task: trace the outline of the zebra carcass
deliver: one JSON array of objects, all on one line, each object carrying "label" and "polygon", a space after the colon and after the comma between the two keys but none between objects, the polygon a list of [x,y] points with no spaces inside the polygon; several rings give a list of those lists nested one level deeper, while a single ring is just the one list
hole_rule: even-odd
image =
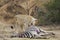
[{"label": "zebra carcass", "polygon": [[32,34],[33,38],[49,38],[55,35],[53,32],[49,32],[44,30],[40,28],[40,29],[36,26],[32,26],[34,25],[31,26],[25,30],[27,31],[25,32],[30,32]]},{"label": "zebra carcass", "polygon": [[56,35],[52,32],[49,32],[45,31],[42,29],[40,29],[36,26],[32,26],[28,27],[25,31],[26,32],[21,33],[16,34],[18,35],[11,36],[13,37],[26,38],[49,38],[53,36],[54,36]]}]

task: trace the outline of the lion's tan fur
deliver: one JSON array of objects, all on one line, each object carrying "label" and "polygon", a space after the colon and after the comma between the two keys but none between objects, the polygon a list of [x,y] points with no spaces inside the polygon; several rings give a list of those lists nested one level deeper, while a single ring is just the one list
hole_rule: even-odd
[{"label": "lion's tan fur", "polygon": [[21,28],[22,30],[20,31],[24,31],[28,26],[29,28],[29,25],[33,24],[34,26],[35,22],[34,18],[35,20],[35,18],[31,16],[27,15],[17,15],[14,17],[18,18],[16,20],[16,26]]},{"label": "lion's tan fur", "polygon": [[[30,23],[35,24],[35,20],[32,19],[36,19],[34,17],[27,15],[23,15],[19,14],[21,15],[17,15],[14,17],[0,17],[0,23],[1,21],[8,31],[7,27],[11,29],[11,26],[15,27],[11,30],[13,31],[13,29],[16,33],[20,32],[22,32],[28,27],[30,27],[28,26],[32,24]],[[11,31],[10,29],[9,31]]]}]

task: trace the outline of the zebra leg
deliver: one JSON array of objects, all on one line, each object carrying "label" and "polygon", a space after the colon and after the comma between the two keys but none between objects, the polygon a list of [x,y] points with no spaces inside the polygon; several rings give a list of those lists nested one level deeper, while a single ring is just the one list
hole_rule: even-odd
[{"label": "zebra leg", "polygon": [[47,39],[52,37],[56,35],[55,34],[51,32],[46,32],[48,33],[42,33],[38,35],[38,39],[39,38]]},{"label": "zebra leg", "polygon": [[49,37],[37,35],[35,35],[34,38],[37,39],[45,39],[49,38]]}]

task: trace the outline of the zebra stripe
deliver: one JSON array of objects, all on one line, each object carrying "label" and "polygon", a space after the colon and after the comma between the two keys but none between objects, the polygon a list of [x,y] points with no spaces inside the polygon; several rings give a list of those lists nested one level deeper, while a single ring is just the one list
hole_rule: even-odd
[{"label": "zebra stripe", "polygon": [[29,32],[25,32],[21,34],[20,33],[18,37],[21,38],[32,38],[34,36]]}]

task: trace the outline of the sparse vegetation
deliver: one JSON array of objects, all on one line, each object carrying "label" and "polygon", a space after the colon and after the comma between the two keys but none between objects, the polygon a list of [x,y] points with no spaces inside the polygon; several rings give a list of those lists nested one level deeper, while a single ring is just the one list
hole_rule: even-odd
[{"label": "sparse vegetation", "polygon": [[53,0],[53,4],[52,2],[46,5],[46,6],[48,10],[48,15],[49,13],[48,17],[50,20],[50,22],[58,24],[60,24],[60,0]]},{"label": "sparse vegetation", "polygon": [[60,0],[54,0],[52,1],[48,2],[50,3],[44,4],[44,5],[47,12],[44,12],[41,8],[41,7],[38,8],[37,13],[38,13],[39,25],[48,25],[57,24],[55,25],[60,24]]}]

